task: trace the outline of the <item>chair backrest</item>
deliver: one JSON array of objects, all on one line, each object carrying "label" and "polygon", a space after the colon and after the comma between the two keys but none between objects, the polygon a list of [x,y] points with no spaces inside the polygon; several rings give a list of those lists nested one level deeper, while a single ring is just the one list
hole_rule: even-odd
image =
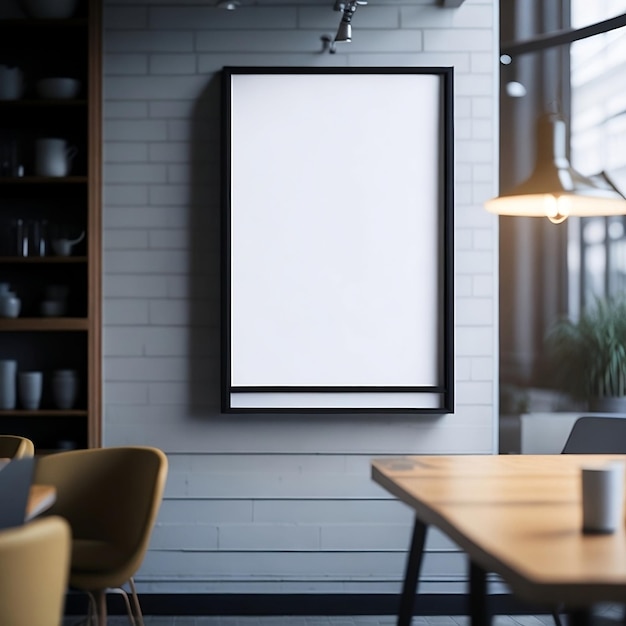
[{"label": "chair backrest", "polygon": [[30,489],[32,483],[36,460],[33,456],[19,459],[13,459],[0,470],[0,529],[8,528],[24,524],[25,520]]},{"label": "chair backrest", "polygon": [[41,457],[38,461],[34,482],[56,486],[56,501],[46,514],[63,516],[70,524],[74,541],[107,542],[115,546],[123,557],[115,567],[132,576],[139,567],[145,555],[154,523],[159,509],[166,480],[168,464],[166,455],[159,449],[146,446],[120,446],[61,452]]},{"label": "chair backrest", "polygon": [[11,435],[0,435],[0,458],[12,458],[14,459],[34,456],[34,445],[32,441],[26,437]]},{"label": "chair backrest", "polygon": [[615,416],[615,417],[585,416],[577,419],[564,446],[562,453],[567,454],[626,454],[626,417]]},{"label": "chair backrest", "polygon": [[58,626],[62,623],[69,571],[71,538],[70,528],[66,521],[59,517],[49,517],[44,519],[38,519],[16,528],[0,531],[0,624],[15,626]]}]

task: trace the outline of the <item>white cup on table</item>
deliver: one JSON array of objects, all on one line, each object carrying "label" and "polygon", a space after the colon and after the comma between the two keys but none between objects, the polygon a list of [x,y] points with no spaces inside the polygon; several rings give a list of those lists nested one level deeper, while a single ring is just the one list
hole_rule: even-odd
[{"label": "white cup on table", "polygon": [[624,521],[624,491],[626,464],[621,461],[613,461],[603,465],[583,466],[581,472],[583,531],[589,533],[613,533]]}]

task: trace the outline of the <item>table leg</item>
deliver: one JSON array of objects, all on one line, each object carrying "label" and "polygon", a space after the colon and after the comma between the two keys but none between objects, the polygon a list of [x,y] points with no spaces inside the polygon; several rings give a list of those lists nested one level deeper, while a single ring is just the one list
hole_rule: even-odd
[{"label": "table leg", "polygon": [[593,613],[591,608],[589,609],[583,609],[567,610],[567,622],[568,626],[592,626],[593,622]]},{"label": "table leg", "polygon": [[404,580],[398,617],[397,626],[410,626],[413,614],[414,603],[421,566],[427,528],[426,524],[416,517],[413,532],[410,549],[407,560]]},{"label": "table leg", "polygon": [[489,626],[490,620],[487,603],[488,598],[487,591],[487,576],[485,570],[470,560],[469,567],[469,611],[471,626]]}]

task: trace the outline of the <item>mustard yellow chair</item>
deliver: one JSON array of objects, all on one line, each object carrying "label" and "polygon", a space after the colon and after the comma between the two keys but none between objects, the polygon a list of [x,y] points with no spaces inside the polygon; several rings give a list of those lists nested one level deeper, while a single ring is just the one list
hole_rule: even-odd
[{"label": "mustard yellow chair", "polygon": [[16,459],[34,456],[34,445],[32,441],[26,437],[10,435],[0,435],[0,458],[9,458]]},{"label": "mustard yellow chair", "polygon": [[[63,516],[69,523],[72,531],[72,551],[69,581],[69,587],[87,592],[90,598],[89,619],[94,618],[98,626],[105,626],[107,622],[107,591],[117,590],[123,594],[131,623],[144,624],[133,578],[143,561],[161,501],[167,475],[168,464],[166,455],[160,449],[144,446],[124,446],[60,452],[38,459],[34,482],[56,486],[57,500],[46,514]],[[132,608],[123,586],[129,583],[133,604]]]},{"label": "mustard yellow chair", "polygon": [[14,626],[58,626],[62,623],[68,579],[70,558],[71,534],[69,524],[62,518],[56,516],[36,520],[18,527],[0,531],[0,624]]}]

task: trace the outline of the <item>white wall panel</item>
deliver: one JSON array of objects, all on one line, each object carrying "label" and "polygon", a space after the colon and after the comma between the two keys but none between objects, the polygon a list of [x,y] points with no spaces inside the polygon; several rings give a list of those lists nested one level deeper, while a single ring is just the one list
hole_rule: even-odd
[{"label": "white wall panel", "polygon": [[[405,557],[404,551],[338,552],[308,552],[290,551],[242,552],[178,551],[152,550],[147,556],[141,572],[146,579],[166,581],[169,571],[183,571],[190,580],[212,579],[237,581],[241,582],[268,579],[268,561],[274,565],[276,574],[272,577],[298,581],[371,581],[378,580],[399,582],[403,577]],[[464,576],[467,565],[465,555],[457,552],[426,552],[422,564],[423,578],[427,580],[458,580]]]}]

